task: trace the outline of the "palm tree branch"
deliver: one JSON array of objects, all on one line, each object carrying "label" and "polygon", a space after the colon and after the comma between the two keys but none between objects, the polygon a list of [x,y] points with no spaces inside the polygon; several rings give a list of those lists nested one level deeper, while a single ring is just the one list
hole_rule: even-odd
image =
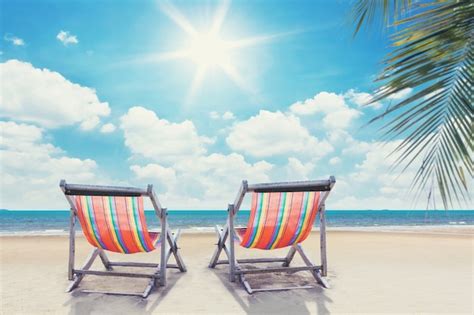
[{"label": "palm tree branch", "polygon": [[441,0],[429,3],[417,1],[410,2],[407,7],[409,11],[407,17],[401,18],[400,11],[394,11],[395,5],[406,1],[392,0],[390,4],[383,2],[383,7],[370,0],[361,1],[355,16],[359,18],[355,34],[360,30],[362,24],[368,15],[373,19],[377,16],[377,11],[384,16],[385,21],[391,20],[399,29],[390,37],[395,48],[385,59],[385,68],[377,80],[381,86],[375,91],[371,103],[382,101],[407,88],[416,89],[413,94],[405,98],[370,120],[369,124],[387,118],[388,120],[381,128],[384,132],[382,137],[386,141],[406,137],[391,154],[398,155],[392,167],[397,168],[403,165],[402,172],[425,156],[413,179],[411,189],[417,188],[417,196],[425,189],[430,178],[435,179],[445,208],[453,205],[453,200],[471,201],[465,176],[466,171],[472,178],[473,170],[473,101],[474,29],[474,4],[467,0]]}]

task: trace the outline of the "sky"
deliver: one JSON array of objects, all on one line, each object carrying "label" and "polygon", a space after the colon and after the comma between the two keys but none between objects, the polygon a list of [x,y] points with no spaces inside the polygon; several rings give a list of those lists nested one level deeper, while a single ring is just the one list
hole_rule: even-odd
[{"label": "sky", "polygon": [[261,182],[322,179],[335,175],[337,183],[327,202],[327,209],[425,209],[426,200],[415,203],[407,190],[417,169],[411,166],[404,174],[389,169],[396,157],[388,155],[402,140],[397,139],[381,144],[380,124],[367,125],[368,120],[385,109],[391,102],[413,93],[408,88],[391,99],[366,106],[375,86],[374,79],[382,69],[382,59],[390,51],[389,34],[363,31],[354,39],[350,13],[352,1],[183,1],[1,1],[0,87],[1,175],[0,209],[64,209],[68,206],[58,187],[60,178],[72,183],[143,186],[152,183],[162,203],[170,209],[225,209],[234,198],[243,178],[252,183]]}]

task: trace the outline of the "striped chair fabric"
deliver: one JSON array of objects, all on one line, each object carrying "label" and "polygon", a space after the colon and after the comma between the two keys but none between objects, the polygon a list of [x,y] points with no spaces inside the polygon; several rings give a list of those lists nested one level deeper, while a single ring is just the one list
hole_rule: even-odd
[{"label": "striped chair fabric", "polygon": [[303,242],[308,236],[311,230],[319,208],[320,198],[320,192],[268,192],[264,193],[253,193],[250,217],[246,228],[240,229],[235,229],[241,238],[240,246],[248,248],[256,248],[266,250],[290,246],[294,244]]},{"label": "striped chair fabric", "polygon": [[149,252],[155,249],[155,244],[159,238],[159,233],[149,232],[148,231],[145,219],[143,201],[143,197],[105,196],[76,196],[75,199],[78,216],[82,229],[84,235],[89,243],[95,247],[114,252],[129,254],[143,252]]}]

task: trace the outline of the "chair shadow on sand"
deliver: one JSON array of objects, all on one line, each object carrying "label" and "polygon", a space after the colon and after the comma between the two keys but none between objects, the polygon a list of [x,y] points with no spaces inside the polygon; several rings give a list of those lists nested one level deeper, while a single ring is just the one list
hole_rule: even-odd
[{"label": "chair shadow on sand", "polygon": [[[259,292],[249,295],[238,281],[234,283],[230,282],[228,268],[224,267],[219,267],[214,270],[214,274],[222,283],[229,292],[239,304],[244,312],[248,314],[261,314],[265,313],[282,314],[329,314],[330,312],[327,307],[327,303],[332,303],[332,301],[327,295],[327,290],[316,284],[312,276],[303,272],[301,273],[285,274],[279,275],[275,274],[251,275],[247,276],[247,280],[257,287],[271,287],[276,282],[280,283],[304,285],[315,285],[315,287],[310,289],[302,289],[282,291],[264,292]],[[310,309],[307,305],[315,303],[316,309]],[[246,267],[251,269],[251,266]]]},{"label": "chair shadow on sand", "polygon": [[[112,313],[127,314],[152,314],[163,300],[181,278],[184,274],[174,270],[168,273],[166,287],[157,286],[146,299],[135,296],[121,296],[91,293],[82,293],[80,287],[71,293],[69,298],[64,304],[64,306],[70,305],[69,314],[89,314],[93,313],[100,314],[108,314]],[[130,292],[141,292],[148,282],[141,279],[134,279],[132,284],[125,279],[115,278],[117,279],[108,279],[108,285],[115,285],[116,289],[121,290],[128,288],[132,285],[134,290],[130,290]],[[86,277],[81,285],[85,289],[89,287],[96,288],[103,284],[100,277]],[[113,309],[109,308],[113,304]]]}]

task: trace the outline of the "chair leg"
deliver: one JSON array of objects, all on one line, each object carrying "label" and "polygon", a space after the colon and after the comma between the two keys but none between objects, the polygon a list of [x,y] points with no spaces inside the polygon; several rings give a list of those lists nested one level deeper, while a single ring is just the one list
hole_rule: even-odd
[{"label": "chair leg", "polygon": [[227,240],[229,243],[230,254],[229,259],[229,267],[230,273],[229,277],[231,282],[235,282],[236,280],[236,270],[238,267],[235,254],[234,233],[235,233],[234,226],[234,207],[233,205],[229,205],[229,213],[228,224],[229,236]]},{"label": "chair leg", "polygon": [[73,280],[74,278],[74,273],[73,273],[75,261],[75,228],[76,216],[73,209],[71,207],[70,214],[70,219],[69,240],[69,248],[68,269],[68,280]]},{"label": "chair leg", "polygon": [[219,259],[221,253],[224,248],[227,252],[227,249],[225,243],[228,236],[228,228],[227,224],[222,230],[222,234],[219,227],[219,226],[216,225],[215,227],[218,238],[217,246],[211,259],[209,266],[209,268],[215,268]]},{"label": "chair leg", "polygon": [[161,220],[161,243],[160,268],[160,275],[159,282],[160,286],[165,286],[166,284],[166,264],[167,266],[166,260],[166,256],[167,252],[166,249],[168,234],[168,226],[166,214],[166,209],[163,209],[164,215],[162,215]]},{"label": "chair leg", "polygon": [[[148,284],[141,296],[143,297],[141,298],[147,298],[148,296],[151,292],[153,288],[159,284],[159,278],[154,278],[156,279],[150,279]],[[156,269],[155,274],[160,274],[161,267],[158,264],[158,266]]]},{"label": "chair leg", "polygon": [[98,254],[105,268],[110,271],[113,270],[113,267],[112,267],[108,258],[104,250],[100,249],[98,249]]},{"label": "chair leg", "polygon": [[167,264],[170,258],[173,253],[173,244],[177,244],[177,241],[180,235],[180,229],[178,229],[176,233],[171,233],[172,235],[171,239],[172,237],[173,242],[170,242],[170,247],[167,253],[166,258],[166,259]]},{"label": "chair leg", "polygon": [[[308,257],[303,250],[302,246],[299,244],[294,244],[290,249],[285,260],[283,264],[283,268],[270,268],[259,270],[242,270],[237,264],[235,270],[237,270],[237,276],[247,292],[247,293],[252,294],[256,292],[273,291],[277,291],[299,289],[308,289],[316,287],[314,286],[301,286],[285,287],[259,288],[258,289],[252,288],[250,284],[245,277],[246,272],[247,273],[280,272],[295,272],[305,270],[309,270],[319,285],[325,288],[329,288],[330,287],[328,283],[324,278],[322,274],[321,267],[314,265]],[[302,258],[307,267],[289,267],[289,265],[294,258],[297,251]]]},{"label": "chair leg", "polygon": [[[329,288],[329,284],[328,283],[323,277],[321,270],[315,270],[311,272],[313,276],[318,283],[319,284],[325,288]],[[314,266],[314,265],[306,255],[301,245],[297,243],[296,249],[302,258],[304,262],[307,266]]]},{"label": "chair leg", "polygon": [[244,275],[245,274],[241,274],[240,276],[239,274],[239,279],[240,281],[243,285],[248,294],[253,294],[253,290],[249,283],[246,279]]},{"label": "chair leg", "polygon": [[296,251],[296,244],[293,244],[290,248],[290,249],[285,259],[285,263],[284,261],[282,265],[284,267],[289,267],[289,266],[295,255]]},{"label": "chair leg", "polygon": [[[83,265],[82,270],[89,270],[96,258],[99,254],[99,249],[95,248],[87,259],[85,264]],[[68,287],[66,291],[66,292],[70,292],[73,290],[78,287],[84,276],[84,274],[76,274],[73,279],[73,281]]]},{"label": "chair leg", "polygon": [[187,270],[183,260],[179,252],[179,249],[177,245],[177,241],[181,233],[179,229],[178,230],[175,236],[172,235],[169,229],[167,229],[167,239],[169,243],[170,248],[167,254],[166,260],[166,264],[171,254],[171,252],[174,256],[177,264],[181,272],[186,272]]},{"label": "chair leg", "polygon": [[325,205],[323,204],[321,208],[320,215],[320,242],[321,260],[322,270],[321,274],[324,276],[327,276],[327,253],[326,236],[326,232]]},{"label": "chair leg", "polygon": [[151,292],[154,287],[156,286],[156,282],[155,279],[150,279],[150,280],[142,295],[142,298],[147,298]]}]

